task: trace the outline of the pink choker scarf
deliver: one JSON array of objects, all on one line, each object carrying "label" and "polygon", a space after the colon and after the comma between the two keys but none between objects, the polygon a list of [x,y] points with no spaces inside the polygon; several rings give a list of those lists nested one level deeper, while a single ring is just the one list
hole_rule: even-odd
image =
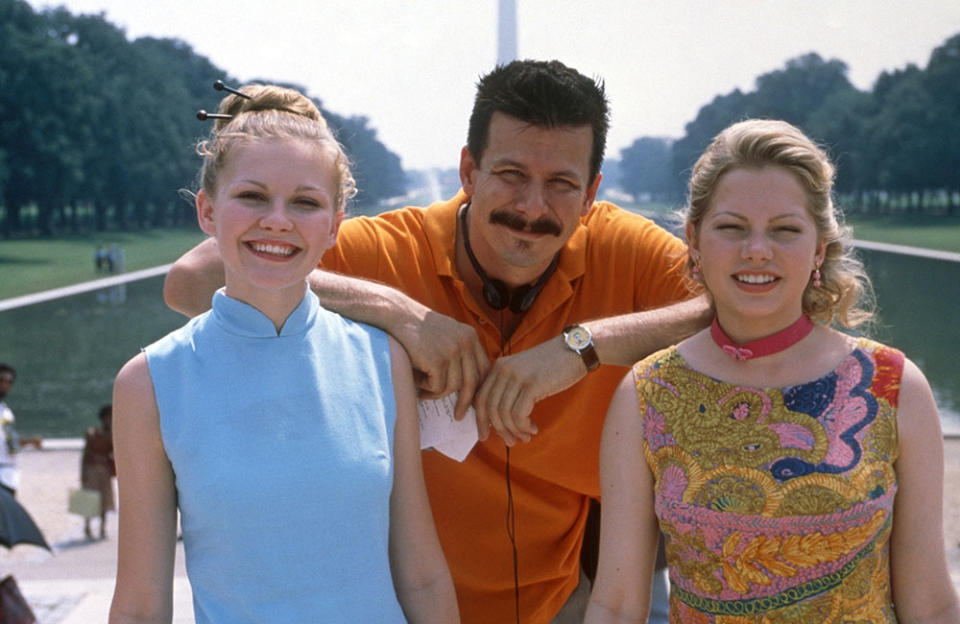
[{"label": "pink choker scarf", "polygon": [[735,344],[723,330],[720,326],[718,321],[715,317],[710,328],[711,337],[722,350],[737,361],[744,361],[752,358],[761,357],[777,353],[792,346],[807,336],[814,327],[814,323],[804,313],[797,321],[786,328],[769,336],[740,345]]}]

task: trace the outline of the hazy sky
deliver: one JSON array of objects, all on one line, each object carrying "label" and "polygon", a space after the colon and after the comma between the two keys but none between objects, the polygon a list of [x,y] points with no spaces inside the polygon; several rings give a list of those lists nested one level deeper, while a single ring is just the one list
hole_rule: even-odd
[{"label": "hazy sky", "polygon": [[[588,75],[604,77],[613,117],[607,155],[617,159],[620,150],[642,135],[680,137],[701,106],[734,89],[753,90],[756,76],[782,67],[787,60],[812,51],[847,62],[850,80],[860,89],[869,89],[881,71],[904,68],[909,62],[925,67],[933,49],[960,30],[960,0],[518,0],[518,54],[520,58],[559,59]],[[267,78],[302,84],[336,114],[368,116],[382,141],[402,158],[404,168],[454,167],[463,144],[476,80],[496,63],[497,0],[230,0],[68,0],[61,2],[29,0],[35,8],[64,5],[73,13],[105,13],[108,20],[124,29],[130,39],[145,35],[181,38],[219,67],[242,79]],[[209,109],[215,107],[219,95],[211,89]]]}]

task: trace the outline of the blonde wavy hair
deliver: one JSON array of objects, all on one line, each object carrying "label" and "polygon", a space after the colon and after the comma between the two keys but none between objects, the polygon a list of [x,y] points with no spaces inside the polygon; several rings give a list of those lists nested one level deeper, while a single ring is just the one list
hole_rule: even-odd
[{"label": "blonde wavy hair", "polygon": [[[687,205],[683,212],[685,222],[696,235],[709,208],[719,182],[725,173],[738,168],[782,167],[793,174],[805,190],[808,210],[815,224],[819,240],[826,242],[826,251],[820,268],[821,286],[808,284],[803,295],[802,310],[814,320],[826,324],[837,324],[849,328],[871,323],[875,315],[875,303],[872,285],[861,262],[853,254],[851,229],[843,224],[832,199],[835,169],[826,153],[796,127],[784,121],[753,119],[731,125],[718,134],[694,165],[689,184]],[[694,262],[691,256],[686,265],[691,276]]]},{"label": "blonde wavy hair", "polygon": [[316,143],[332,153],[338,174],[338,187],[335,199],[338,212],[344,212],[347,201],[357,194],[356,183],[350,169],[349,159],[331,131],[317,106],[308,98],[296,90],[274,85],[247,85],[238,89],[251,98],[249,99],[230,93],[221,100],[217,113],[231,115],[230,119],[217,119],[209,137],[197,143],[196,152],[204,159],[199,174],[199,186],[212,196],[216,194],[218,178],[234,148],[249,141],[264,139],[300,139]]}]

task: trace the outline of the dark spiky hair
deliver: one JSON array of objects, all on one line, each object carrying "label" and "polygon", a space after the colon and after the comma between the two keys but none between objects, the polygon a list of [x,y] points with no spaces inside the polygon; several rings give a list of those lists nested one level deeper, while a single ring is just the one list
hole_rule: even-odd
[{"label": "dark spiky hair", "polygon": [[546,61],[518,60],[505,65],[500,65],[479,80],[475,101],[469,124],[467,147],[476,162],[480,162],[489,139],[489,129],[493,113],[500,112],[533,125],[548,128],[589,125],[592,129],[593,139],[589,165],[589,182],[594,181],[602,164],[609,121],[609,110],[602,80],[591,79],[556,60]]}]

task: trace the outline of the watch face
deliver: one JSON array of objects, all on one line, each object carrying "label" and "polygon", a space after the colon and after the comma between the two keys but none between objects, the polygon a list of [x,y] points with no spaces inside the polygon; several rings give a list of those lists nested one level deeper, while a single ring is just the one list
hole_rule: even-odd
[{"label": "watch face", "polygon": [[578,326],[571,329],[566,336],[566,343],[571,347],[578,350],[582,349],[590,343],[591,337],[590,333],[583,327]]}]

